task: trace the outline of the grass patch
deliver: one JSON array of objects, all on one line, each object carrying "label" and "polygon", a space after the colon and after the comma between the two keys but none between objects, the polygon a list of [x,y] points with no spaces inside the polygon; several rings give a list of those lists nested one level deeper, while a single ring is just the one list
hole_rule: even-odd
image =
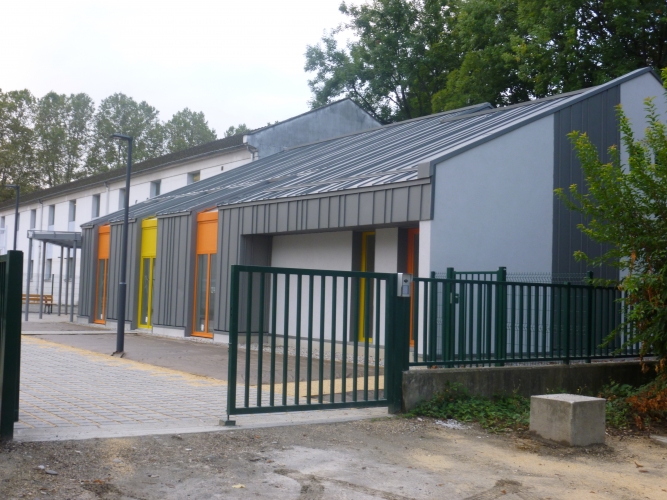
[{"label": "grass patch", "polygon": [[454,383],[448,385],[432,399],[422,403],[404,416],[409,417],[423,416],[441,419],[454,419],[461,422],[477,422],[486,430],[492,432],[506,432],[514,430],[527,429],[529,424],[530,403],[529,399],[516,394],[505,395],[488,398],[472,395],[462,385]]}]

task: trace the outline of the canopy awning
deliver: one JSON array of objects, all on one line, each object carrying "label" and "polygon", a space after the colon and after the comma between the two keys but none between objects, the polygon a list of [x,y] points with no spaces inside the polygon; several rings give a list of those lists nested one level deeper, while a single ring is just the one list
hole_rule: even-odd
[{"label": "canopy awning", "polygon": [[29,230],[27,235],[29,239],[33,239],[63,247],[72,248],[81,248],[82,236],[82,232],[55,231]]}]

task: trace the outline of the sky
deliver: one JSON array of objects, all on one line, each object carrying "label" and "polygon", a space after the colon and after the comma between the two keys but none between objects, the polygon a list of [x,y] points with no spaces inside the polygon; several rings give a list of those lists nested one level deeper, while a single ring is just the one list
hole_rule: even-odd
[{"label": "sky", "polygon": [[306,45],[316,44],[324,33],[345,20],[338,10],[341,0],[317,0],[167,1],[132,0],[128,2],[104,2],[93,0],[7,0],[3,4],[0,26],[0,89],[7,91],[26,88],[39,97],[50,91],[67,94],[85,92],[97,102],[115,92],[122,92],[138,101],[145,101],[159,110],[161,119],[165,121],[184,107],[203,112],[220,138],[229,126],[245,123],[252,129],[308,111],[310,94],[304,69]]}]

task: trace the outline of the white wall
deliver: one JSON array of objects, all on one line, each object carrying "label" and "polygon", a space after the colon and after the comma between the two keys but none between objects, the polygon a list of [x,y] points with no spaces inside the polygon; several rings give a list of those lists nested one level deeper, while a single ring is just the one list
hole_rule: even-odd
[{"label": "white wall", "polygon": [[[640,140],[644,138],[647,124],[644,100],[649,97],[654,97],[653,101],[663,118],[663,122],[667,122],[667,98],[665,95],[665,90],[653,75],[647,73],[621,84],[621,104],[624,111],[631,123],[633,132],[636,140]],[[623,147],[621,151],[621,159],[623,163],[627,165],[628,155],[627,150]]]},{"label": "white wall", "polygon": [[[479,271],[496,269],[505,265],[509,271],[550,272],[552,263],[553,183],[553,158],[554,118],[548,116],[463,153],[437,165],[435,175],[434,218],[429,225],[422,223],[420,235],[420,273],[426,276],[429,271],[444,272],[448,266],[463,271],[470,270]],[[428,262],[422,262],[421,257],[428,258]],[[430,249],[426,249],[429,239]]]},{"label": "white wall", "polygon": [[397,269],[398,261],[398,228],[389,228],[387,229],[377,229],[375,241],[375,272],[395,273],[399,270]]},{"label": "white wall", "polygon": [[[27,232],[30,228],[30,210],[37,210],[35,230],[48,230],[48,207],[55,204],[55,218],[52,231],[69,231],[69,202],[75,199],[77,204],[75,230],[80,231],[80,226],[92,220],[93,195],[100,195],[100,217],[119,210],[120,190],[126,186],[123,178],[107,184],[81,188],[72,192],[57,194],[51,197],[45,197],[42,204],[36,201],[20,205],[19,227],[17,249],[24,252],[24,267],[23,284],[25,290],[28,268],[28,243]],[[152,181],[161,180],[161,193],[166,193],[186,185],[188,173],[199,171],[202,179],[244,165],[252,160],[252,156],[248,149],[244,149],[190,161],[169,167],[133,176],[131,180],[130,205],[146,200],[150,197],[150,185]],[[0,216],[5,216],[5,231],[4,246],[0,246],[0,255],[13,248],[14,220],[14,206],[0,210]],[[33,247],[32,259],[34,263],[33,272],[33,279],[30,285],[30,293],[38,293],[41,276],[41,243],[34,242]],[[54,292],[57,299],[60,267],[60,247],[52,247],[46,250],[46,258],[52,258],[52,274],[56,274]],[[78,250],[75,278],[76,282],[74,303],[78,303],[78,285],[81,255]],[[51,293],[51,282],[46,282],[45,293]],[[63,275],[66,271],[66,260],[63,267]],[[63,282],[63,303],[65,290]]]}]

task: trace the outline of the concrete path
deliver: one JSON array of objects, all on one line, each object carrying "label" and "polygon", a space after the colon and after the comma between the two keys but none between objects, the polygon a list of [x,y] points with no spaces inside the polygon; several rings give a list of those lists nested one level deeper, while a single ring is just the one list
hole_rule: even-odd
[{"label": "concrete path", "polygon": [[[20,421],[16,424],[15,438],[23,441],[74,439],[211,431],[220,431],[219,421],[226,418],[227,385],[225,381],[127,359],[114,358],[108,355],[53,342],[27,334],[23,338],[20,407]],[[386,408],[362,410],[336,410],[235,417],[239,425],[245,427],[257,427],[352,420],[386,415]],[[257,398],[256,389],[251,388],[251,402]],[[263,404],[268,404],[268,393],[262,393]],[[242,389],[238,389],[236,398],[243,398]]]}]

